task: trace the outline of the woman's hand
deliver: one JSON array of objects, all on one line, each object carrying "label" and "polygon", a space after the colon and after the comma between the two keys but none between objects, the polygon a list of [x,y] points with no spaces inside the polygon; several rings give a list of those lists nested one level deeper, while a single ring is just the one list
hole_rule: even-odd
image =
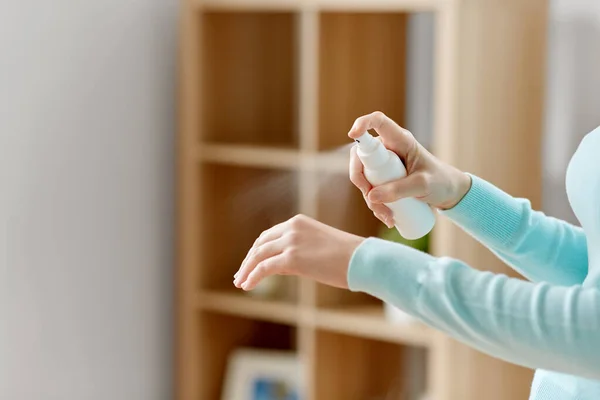
[{"label": "woman's hand", "polygon": [[399,155],[407,170],[407,176],[399,180],[387,183],[374,188],[370,185],[363,174],[363,166],[356,153],[356,145],[352,149],[350,165],[350,179],[361,191],[370,209],[374,212],[375,216],[391,228],[393,223],[391,210],[383,204],[391,202],[401,198],[412,197],[417,198],[436,208],[443,209],[449,209],[455,206],[464,196],[470,188],[471,180],[468,175],[436,158],[421,145],[416,140],[408,130],[402,128],[384,114],[380,112],[375,112],[357,119],[348,134],[351,139],[357,138],[370,128],[377,132],[385,147]]},{"label": "woman's hand", "polygon": [[251,290],[264,278],[271,275],[294,275],[307,277],[327,285],[343,288],[348,288],[347,275],[349,263],[354,250],[360,245],[364,238],[344,232],[302,215],[298,215],[263,232],[253,245],[238,271],[234,276],[234,285],[245,290]]}]

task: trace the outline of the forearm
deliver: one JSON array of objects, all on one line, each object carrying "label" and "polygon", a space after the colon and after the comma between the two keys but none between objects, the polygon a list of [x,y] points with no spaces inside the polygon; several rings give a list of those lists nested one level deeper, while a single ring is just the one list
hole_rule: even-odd
[{"label": "forearm", "polygon": [[584,289],[579,286],[559,287],[543,283],[535,284],[475,270],[456,260],[445,258],[437,258],[400,245],[369,238],[356,251],[350,264],[348,278],[350,289],[368,293],[395,305],[432,326],[479,350],[501,359],[532,368],[541,368],[584,376],[595,379],[600,378],[600,335],[600,292],[595,289]]},{"label": "forearm", "polygon": [[545,215],[541,212],[532,210],[530,202],[525,199],[515,198],[477,176],[472,176],[472,184],[468,193],[454,208],[441,212],[496,254],[502,259],[532,281],[545,281],[563,285],[580,284],[587,274],[587,243],[583,230],[565,222]]}]

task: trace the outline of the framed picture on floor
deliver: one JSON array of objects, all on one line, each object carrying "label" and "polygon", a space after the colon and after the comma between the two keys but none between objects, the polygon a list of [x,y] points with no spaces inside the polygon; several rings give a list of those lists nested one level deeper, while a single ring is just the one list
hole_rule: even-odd
[{"label": "framed picture on floor", "polygon": [[241,348],[232,352],[229,358],[223,389],[222,400],[302,400],[301,392],[302,386],[301,376],[302,372],[299,359],[295,352]]}]

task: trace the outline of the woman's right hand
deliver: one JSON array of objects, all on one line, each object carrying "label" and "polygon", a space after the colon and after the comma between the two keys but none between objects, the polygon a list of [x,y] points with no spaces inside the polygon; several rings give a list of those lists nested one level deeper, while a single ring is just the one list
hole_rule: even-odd
[{"label": "woman's right hand", "polygon": [[393,181],[373,188],[363,174],[363,166],[356,152],[356,145],[352,148],[350,164],[350,179],[361,191],[369,208],[374,212],[375,216],[391,228],[393,224],[393,220],[391,210],[383,204],[388,203],[402,198],[413,197],[425,202],[434,208],[443,209],[449,209],[455,206],[466,194],[470,190],[471,182],[469,175],[448,164],[443,162],[434,156],[421,145],[408,130],[402,128],[382,112],[376,112],[357,118],[348,134],[350,138],[354,139],[371,129],[375,130],[386,148],[398,154],[407,169],[407,176],[399,180]]}]

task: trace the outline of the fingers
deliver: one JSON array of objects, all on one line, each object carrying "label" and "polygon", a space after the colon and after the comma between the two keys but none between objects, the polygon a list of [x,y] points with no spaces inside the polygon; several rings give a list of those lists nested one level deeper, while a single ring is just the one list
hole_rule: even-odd
[{"label": "fingers", "polygon": [[380,185],[370,191],[368,195],[368,200],[376,204],[379,204],[392,202],[402,198],[414,197],[415,198],[422,198],[427,196],[429,192],[429,178],[427,174],[423,173],[416,173],[395,181]]},{"label": "fingers", "polygon": [[283,274],[284,272],[287,261],[284,254],[281,253],[264,260],[257,264],[257,266],[252,270],[247,279],[241,286],[243,290],[253,290],[261,280],[269,276],[276,274]]},{"label": "fingers", "polygon": [[248,278],[261,264],[263,269],[266,264],[270,265],[271,262],[266,262],[271,258],[281,254],[285,248],[285,241],[281,236],[275,240],[266,242],[258,246],[253,247],[244,263],[236,275],[234,285],[239,288],[247,289],[246,284]]},{"label": "fingers", "polygon": [[350,164],[349,170],[351,182],[363,192],[363,196],[368,206],[373,212],[375,216],[390,228],[393,227],[393,217],[390,209],[382,204],[376,204],[370,201],[367,196],[372,187],[363,174],[363,166],[356,153],[356,146],[354,146],[351,151]]},{"label": "fingers", "polygon": [[249,258],[253,253],[254,250],[259,246],[270,241],[276,240],[278,238],[282,236],[285,231],[285,221],[274,226],[269,229],[262,232],[260,236],[256,239],[251,248],[248,252],[241,265],[240,270],[234,275],[234,279],[236,279]]},{"label": "fingers", "polygon": [[388,228],[392,228],[394,225],[393,215],[390,209],[386,206],[382,204],[378,204],[370,202],[369,200],[365,199],[369,208],[373,211],[374,216],[385,224]]},{"label": "fingers", "polygon": [[363,196],[366,196],[369,191],[372,187],[365,177],[363,173],[363,165],[359,158],[357,154],[357,147],[353,146],[351,150],[349,173],[351,182],[363,193]]},{"label": "fingers", "polygon": [[416,144],[416,140],[409,131],[401,127],[382,112],[377,111],[360,117],[354,121],[354,123],[348,134],[349,138],[356,139],[370,129],[375,130],[379,135],[384,143],[385,147],[395,152],[402,157],[406,157]]}]

